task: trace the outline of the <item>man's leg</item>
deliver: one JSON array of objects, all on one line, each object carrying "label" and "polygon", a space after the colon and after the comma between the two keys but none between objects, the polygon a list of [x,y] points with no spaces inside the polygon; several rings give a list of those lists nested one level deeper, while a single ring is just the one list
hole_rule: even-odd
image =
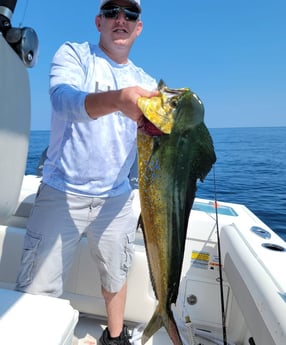
[{"label": "man's leg", "polygon": [[105,300],[106,309],[108,320],[108,327],[110,336],[114,338],[119,336],[121,334],[123,327],[124,312],[126,300],[127,284],[125,283],[119,292],[115,293],[111,293],[106,290],[102,287],[102,293]]},{"label": "man's leg", "polygon": [[118,197],[103,199],[94,199],[94,203],[92,220],[87,232],[91,253],[97,262],[101,278],[102,292],[105,301],[108,320],[108,326],[100,340],[100,344],[116,344],[108,338],[115,338],[120,335],[119,344],[129,344],[128,337],[127,328],[123,327],[124,313],[126,298],[126,281],[133,255],[137,219],[132,207],[133,193],[127,193]]}]

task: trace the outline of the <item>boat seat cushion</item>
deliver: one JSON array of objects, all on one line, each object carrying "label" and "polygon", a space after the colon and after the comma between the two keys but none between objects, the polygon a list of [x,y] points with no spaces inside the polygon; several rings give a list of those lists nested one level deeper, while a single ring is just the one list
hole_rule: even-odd
[{"label": "boat seat cushion", "polygon": [[43,345],[72,345],[74,329],[78,320],[78,311],[72,308],[69,302],[66,300],[45,296],[35,295],[28,294],[6,289],[0,289],[0,344]]}]

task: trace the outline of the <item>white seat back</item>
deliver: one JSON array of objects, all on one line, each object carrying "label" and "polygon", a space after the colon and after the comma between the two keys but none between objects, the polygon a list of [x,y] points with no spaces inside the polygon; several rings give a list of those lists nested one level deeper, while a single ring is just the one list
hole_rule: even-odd
[{"label": "white seat back", "polygon": [[13,214],[16,209],[23,177],[25,172],[29,141],[30,123],[30,99],[29,80],[27,71],[23,63],[14,51],[8,44],[0,32],[0,222],[2,223]]}]

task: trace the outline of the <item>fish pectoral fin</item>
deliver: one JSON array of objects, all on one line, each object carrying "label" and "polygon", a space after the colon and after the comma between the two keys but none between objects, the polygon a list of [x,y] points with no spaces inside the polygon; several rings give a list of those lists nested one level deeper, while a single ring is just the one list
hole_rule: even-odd
[{"label": "fish pectoral fin", "polygon": [[142,337],[142,345],[144,345],[160,328],[164,326],[163,320],[158,308],[158,306],[151,319],[145,328]]}]

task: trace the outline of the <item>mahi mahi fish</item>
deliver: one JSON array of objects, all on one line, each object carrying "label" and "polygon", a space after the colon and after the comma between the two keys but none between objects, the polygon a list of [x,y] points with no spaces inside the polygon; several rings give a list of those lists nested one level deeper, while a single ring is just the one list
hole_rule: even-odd
[{"label": "mahi mahi fish", "polygon": [[215,162],[216,158],[212,139],[207,128],[204,123],[204,109],[203,104],[196,94],[192,92],[189,88],[171,89],[166,86],[162,80],[158,83],[159,96],[148,98],[142,97],[138,99],[138,105],[144,116],[138,126],[138,152],[139,190],[141,209],[141,224],[143,231],[151,281],[156,298],[158,302],[155,312],[145,328],[142,337],[142,344],[146,343],[155,332],[164,326],[174,345],[183,344],[172,312],[171,305],[176,303],[179,287],[189,215],[195,198],[197,179],[203,181]]}]

